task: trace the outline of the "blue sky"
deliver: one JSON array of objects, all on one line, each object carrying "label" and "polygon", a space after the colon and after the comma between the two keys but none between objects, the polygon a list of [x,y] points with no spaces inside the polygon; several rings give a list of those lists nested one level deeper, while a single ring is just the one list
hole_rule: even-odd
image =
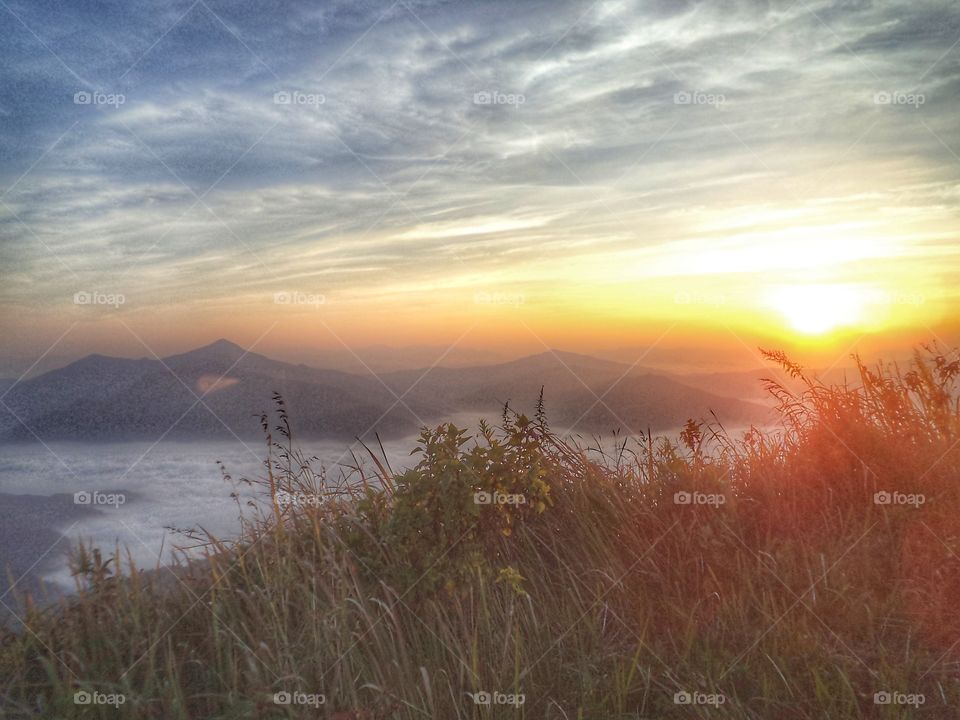
[{"label": "blue sky", "polygon": [[[744,319],[774,283],[840,283],[923,297],[929,309],[951,302],[958,278],[957,208],[960,195],[960,6],[950,2],[368,2],[290,3],[158,2],[4,2],[0,2],[0,263],[0,328],[8,339],[4,366],[17,368],[73,326],[62,352],[138,347],[131,334],[163,350],[224,335],[253,340],[280,316],[275,342],[282,346],[306,321],[273,301],[279,291],[323,295],[325,326],[355,344],[378,338],[450,341],[462,318],[475,316],[478,293],[524,299],[523,320],[544,336],[573,313],[579,323],[640,323],[678,316],[675,297],[724,298],[724,308]],[[76,307],[76,292],[123,294],[122,308]]]}]

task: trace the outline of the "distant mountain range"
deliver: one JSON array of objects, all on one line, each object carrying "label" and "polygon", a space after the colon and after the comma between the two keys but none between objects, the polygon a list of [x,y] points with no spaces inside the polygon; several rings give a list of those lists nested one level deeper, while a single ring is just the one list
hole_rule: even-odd
[{"label": "distant mountain range", "polygon": [[6,407],[0,406],[0,440],[95,440],[99,441],[177,439],[247,438],[260,436],[259,414],[274,410],[273,392],[283,395],[296,434],[310,438],[349,438],[377,433],[384,437],[404,436],[462,413],[498,414],[506,401],[517,410],[532,412],[542,385],[548,418],[556,428],[572,429],[583,434],[661,430],[680,426],[689,418],[705,418],[712,411],[728,426],[769,421],[768,407],[721,393],[731,382],[726,376],[691,376],[692,385],[683,381],[684,376],[670,376],[616,362],[567,352],[551,351],[505,363],[464,367],[448,367],[361,374],[277,361],[222,339],[205,347],[161,359],[125,359],[92,354],[69,365],[20,382],[0,381]]}]

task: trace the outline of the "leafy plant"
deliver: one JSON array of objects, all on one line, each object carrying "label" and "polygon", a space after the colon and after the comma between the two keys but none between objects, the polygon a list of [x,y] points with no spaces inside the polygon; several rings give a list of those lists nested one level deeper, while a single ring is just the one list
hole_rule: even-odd
[{"label": "leafy plant", "polygon": [[[483,422],[476,437],[450,423],[423,432],[414,451],[422,457],[415,467],[393,478],[394,489],[386,504],[382,495],[372,494],[359,503],[360,516],[378,527],[377,535],[363,534],[353,549],[367,557],[375,575],[388,578],[399,588],[416,586],[419,594],[427,593],[441,585],[451,592],[476,571],[488,576],[501,559],[502,539],[512,535],[516,526],[545,512],[551,502],[551,489],[548,479],[557,463],[545,447],[546,428],[520,415],[505,424],[502,438]],[[380,552],[373,552],[363,547],[374,538]]]}]

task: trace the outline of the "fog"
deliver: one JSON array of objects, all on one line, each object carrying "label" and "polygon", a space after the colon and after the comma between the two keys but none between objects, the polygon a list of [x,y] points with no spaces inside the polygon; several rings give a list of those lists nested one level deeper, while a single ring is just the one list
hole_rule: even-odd
[{"label": "fog", "polygon": [[[238,478],[263,478],[266,443],[245,443],[225,441],[96,444],[75,442],[6,444],[0,464],[0,520],[0,571],[0,578],[10,571],[21,590],[33,586],[38,578],[51,585],[54,593],[74,589],[67,561],[67,548],[82,539],[109,555],[118,545],[142,570],[172,561],[174,550],[196,544],[179,530],[201,529],[223,540],[236,538],[240,528],[240,512],[253,513],[246,501],[264,502],[261,489],[237,482]],[[312,466],[324,469],[329,483],[336,480],[358,460],[371,474],[374,468],[367,450],[360,443],[329,440],[297,443],[305,455],[319,458]],[[416,465],[416,435],[382,444],[387,460],[394,473]],[[595,460],[614,458],[625,436],[599,438],[576,434],[568,439],[577,442]],[[452,417],[457,426],[475,430],[478,415]],[[96,494],[90,504],[76,504],[74,494],[82,492]],[[639,448],[635,438],[626,438],[628,455]],[[226,482],[217,463],[218,459],[235,482]],[[660,434],[677,438],[679,428]],[[10,583],[0,582],[0,595]],[[497,418],[487,417],[487,421],[498,425]],[[239,493],[240,506],[231,494]]]},{"label": "fog", "polygon": [[[220,460],[234,479],[263,477],[266,445],[235,442],[100,443],[29,443],[4,445],[0,468],[0,505],[13,506],[11,495],[32,495],[30,504],[16,504],[18,529],[0,533],[0,565],[12,567],[15,580],[26,570],[66,590],[74,587],[67,564],[65,542],[32,542],[23,532],[45,538],[52,530],[71,541],[88,540],[107,554],[117,546],[127,549],[140,568],[153,568],[159,561],[170,562],[174,547],[194,544],[187,536],[167,528],[201,528],[223,539],[235,538],[240,527],[238,505],[231,493],[238,489],[242,501],[256,498],[257,490],[225,482],[216,461]],[[302,443],[304,453],[318,457],[330,480],[339,476],[343,465],[352,464],[351,448],[359,459],[369,457],[361,445],[338,441]],[[410,454],[417,438],[412,437],[383,444],[393,471],[399,471],[417,462]],[[75,504],[73,497],[76,492],[98,493],[90,505]]]}]

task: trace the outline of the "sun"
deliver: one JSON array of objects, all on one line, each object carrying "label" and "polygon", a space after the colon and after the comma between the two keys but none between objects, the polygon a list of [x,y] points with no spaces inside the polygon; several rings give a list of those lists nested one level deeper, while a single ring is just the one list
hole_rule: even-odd
[{"label": "sun", "polygon": [[771,292],[769,298],[770,304],[787,322],[794,331],[806,335],[822,335],[839,328],[854,325],[861,321],[865,302],[863,295],[858,289],[847,285],[829,284],[782,285]]}]

